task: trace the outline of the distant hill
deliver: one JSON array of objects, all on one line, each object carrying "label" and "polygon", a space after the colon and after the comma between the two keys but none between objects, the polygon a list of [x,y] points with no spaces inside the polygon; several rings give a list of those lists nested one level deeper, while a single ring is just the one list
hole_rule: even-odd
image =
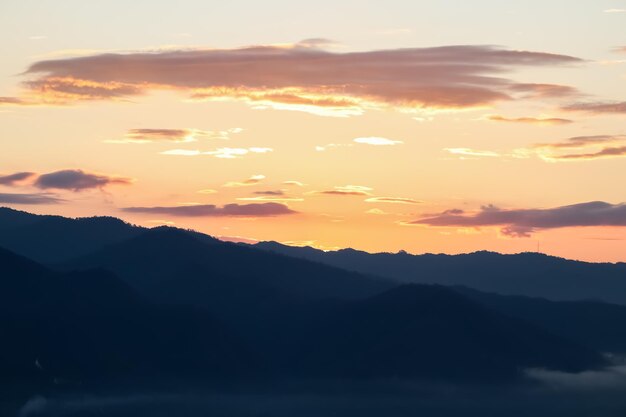
[{"label": "distant hill", "polygon": [[626,306],[593,301],[566,301],[556,302],[541,298],[536,298],[521,296],[505,296],[492,293],[481,292],[464,287],[453,287],[459,293],[490,309],[509,316],[518,318],[541,327],[551,332],[602,352],[609,352],[621,355],[626,354]]},{"label": "distant hill", "polygon": [[590,263],[563,259],[536,253],[524,253],[513,255],[506,255],[490,252],[478,252],[460,255],[427,254],[423,255],[412,255],[404,252],[396,253],[369,253],[352,249],[346,249],[326,252],[308,247],[303,248],[286,246],[275,242],[262,242],[254,245],[255,248],[318,262],[352,271],[372,274],[399,282],[464,286],[484,291],[508,295],[521,295],[547,298],[553,300],[600,300],[613,303],[626,304],[626,264]]},{"label": "distant hill", "polygon": [[[267,245],[253,247],[220,241],[201,233],[168,227],[138,228],[112,218],[70,219],[5,210],[0,211],[0,224],[12,232],[1,235],[11,250],[0,250],[0,334],[7,342],[0,346],[0,376],[48,381],[58,379],[73,381],[128,376],[199,378],[292,378],[371,379],[382,378],[431,379],[451,381],[502,381],[518,378],[524,368],[535,367],[572,372],[601,367],[606,363],[599,350],[623,351],[624,339],[606,330],[621,324],[624,307],[597,303],[566,304],[533,299],[511,302],[505,297],[438,285],[400,285],[374,268],[366,272],[349,271],[320,262],[268,251]],[[436,257],[447,276],[431,271],[435,283],[455,272],[462,277],[476,271],[493,269],[492,276],[519,279],[520,258],[480,253],[461,257]],[[11,252],[14,246],[35,253],[54,267],[43,265]],[[565,261],[568,268],[583,282],[591,277],[577,271],[591,264]],[[560,326],[568,320],[585,323],[578,332],[575,325]],[[545,257],[555,271],[562,267],[555,259]],[[419,258],[400,254],[387,259]],[[298,255],[300,249],[277,246]],[[327,254],[304,248],[316,257]],[[472,266],[463,271],[460,262]],[[365,260],[379,256],[363,254]],[[18,238],[16,230],[27,231]],[[610,311],[617,312],[613,323]],[[597,283],[607,278],[599,274]],[[49,247],[54,255],[44,254]],[[16,236],[13,245],[8,236]]]},{"label": "distant hill", "polygon": [[112,274],[103,270],[88,270],[62,274],[54,272],[11,252],[0,248],[0,332],[2,339],[0,346],[0,380],[28,380],[39,386],[52,386],[62,380],[74,384],[94,378],[111,377],[183,376],[198,375],[211,378],[240,374],[254,368],[250,361],[253,357],[242,344],[208,313],[184,306],[172,307],[158,306],[148,302]]},{"label": "distant hill", "polygon": [[315,337],[307,340],[308,356],[302,362],[312,374],[330,374],[340,377],[380,377],[421,378],[449,380],[496,380],[513,377],[522,369],[548,366],[570,372],[577,372],[603,363],[593,350],[572,343],[526,322],[510,318],[488,309],[444,287],[411,284],[398,287],[376,296],[343,305],[329,311],[311,330]]},{"label": "distant hill", "polygon": [[3,207],[0,207],[0,246],[19,254],[42,263],[53,263],[87,254],[108,244],[121,241],[140,234],[145,229],[128,224],[119,219],[111,217],[96,217],[72,219],[59,216],[43,215],[36,215]]}]

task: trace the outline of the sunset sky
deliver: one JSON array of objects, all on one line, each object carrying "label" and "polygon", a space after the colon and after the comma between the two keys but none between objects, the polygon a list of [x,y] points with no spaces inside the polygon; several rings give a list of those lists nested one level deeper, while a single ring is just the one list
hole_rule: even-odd
[{"label": "sunset sky", "polygon": [[147,227],[165,224],[191,228],[219,237],[249,241],[269,240],[328,249],[351,247],[371,251],[457,253],[485,250],[504,252],[539,251],[557,256],[595,261],[626,261],[626,0],[538,1],[325,1],[166,1],[2,0],[0,10],[0,205],[38,213],[71,216],[111,215]]}]

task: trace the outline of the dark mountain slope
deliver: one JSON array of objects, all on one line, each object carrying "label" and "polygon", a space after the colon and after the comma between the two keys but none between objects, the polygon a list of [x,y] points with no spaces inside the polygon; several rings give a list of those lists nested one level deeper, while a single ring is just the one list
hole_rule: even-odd
[{"label": "dark mountain slope", "polygon": [[462,287],[453,288],[463,295],[493,310],[513,317],[517,317],[526,321],[542,327],[551,332],[603,352],[610,352],[616,354],[626,354],[626,306],[592,301],[569,301],[555,302],[540,298],[535,298],[520,296],[506,296],[490,293],[485,293]]},{"label": "dark mountain slope", "polygon": [[525,322],[490,311],[447,288],[438,286],[404,285],[365,300],[361,300],[337,308],[311,328],[309,340],[305,339],[308,353],[302,362],[309,373],[332,374],[342,377],[391,377],[466,380],[495,380],[514,376],[523,368],[536,367],[574,372],[601,365],[603,361],[600,355],[591,350],[558,337]]},{"label": "dark mountain slope", "polygon": [[348,249],[331,252],[325,252],[310,248],[299,248],[282,245],[275,242],[262,242],[253,246],[264,250],[319,262],[357,272],[364,272],[406,283],[417,283],[466,286],[478,290],[510,295],[524,295],[534,297],[542,297],[554,300],[571,300],[594,299],[626,305],[626,264],[590,263],[575,261],[533,253],[525,253],[514,255],[505,255],[489,252],[479,252],[461,255],[412,255],[402,252],[396,254],[388,253],[370,253]]},{"label": "dark mountain slope", "polygon": [[87,254],[108,244],[121,241],[137,235],[146,229],[133,226],[113,217],[98,217],[71,219],[59,216],[35,215],[6,208],[0,207],[0,246],[39,262],[44,263],[53,263]]},{"label": "dark mountain slope", "polygon": [[185,376],[200,374],[205,378],[241,375],[254,367],[251,362],[252,355],[219,323],[206,313],[186,307],[158,307],[145,301],[130,288],[110,273],[102,270],[75,272],[63,275],[55,273],[6,250],[0,250],[0,268],[2,272],[0,282],[0,332],[3,342],[0,346],[0,378],[7,380],[31,380],[38,384],[50,383],[54,380],[65,379],[74,381],[126,376],[170,375]]},{"label": "dark mountain slope", "polygon": [[[201,281],[207,281],[206,285],[215,286],[215,290],[232,291],[244,296],[249,292],[254,295],[276,293],[289,297],[317,299],[322,298],[352,298],[367,297],[394,286],[387,281],[313,262],[257,250],[230,243],[209,244],[195,235],[179,229],[161,227],[146,231],[136,237],[113,245],[67,264],[72,267],[101,267],[114,271],[136,288],[158,296],[170,297],[169,288],[179,292],[179,301],[185,301],[181,290],[191,281],[196,285],[204,285]],[[188,294],[189,300],[203,301],[199,294]]]}]

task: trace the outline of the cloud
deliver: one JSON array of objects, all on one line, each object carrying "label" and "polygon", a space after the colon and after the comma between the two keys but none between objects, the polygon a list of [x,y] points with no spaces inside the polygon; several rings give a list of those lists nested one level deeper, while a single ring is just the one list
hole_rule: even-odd
[{"label": "cloud", "polygon": [[494,121],[514,123],[534,124],[539,125],[559,125],[570,124],[574,122],[573,120],[562,118],[554,118],[550,117],[546,118],[538,117],[527,117],[509,118],[499,115],[489,115],[488,120]]},{"label": "cloud", "polygon": [[309,194],[331,195],[344,196],[367,196],[372,195],[368,192],[373,190],[372,188],[364,186],[354,185],[348,185],[344,186],[335,186],[333,190],[314,191]]},{"label": "cloud", "polygon": [[501,156],[497,153],[492,151],[480,150],[476,150],[469,148],[444,148],[443,150],[451,154],[456,155],[475,157],[496,157]]},{"label": "cloud", "polygon": [[139,129],[132,129],[128,130],[124,137],[120,139],[107,140],[106,143],[137,143],[139,144],[157,142],[164,142],[183,143],[194,142],[200,139],[229,139],[231,133],[238,133],[242,130],[239,128],[235,128],[224,131],[209,131],[197,129],[164,129],[143,128]]},{"label": "cloud", "polygon": [[40,175],[34,183],[35,186],[42,189],[62,189],[71,190],[76,192],[88,189],[102,188],[111,185],[126,185],[131,184],[132,180],[128,178],[108,176],[99,174],[89,173],[79,169],[68,169],[46,174]]},{"label": "cloud", "polygon": [[446,211],[410,222],[410,224],[440,227],[472,227],[501,226],[501,233],[514,237],[527,237],[537,230],[570,227],[595,226],[626,226],[626,203],[613,204],[597,201],[545,209],[501,209],[492,205],[483,206],[479,211],[467,213],[463,210],[455,209]]},{"label": "cloud", "polygon": [[408,198],[394,197],[373,197],[365,200],[366,202],[373,203],[381,203],[404,204],[418,204],[423,202],[418,200]]},{"label": "cloud", "polygon": [[355,138],[353,141],[360,144],[364,144],[378,146],[388,146],[402,144],[405,142],[385,138],[381,137],[361,137],[359,138]]},{"label": "cloud", "polygon": [[[593,136],[582,136],[572,137],[560,142],[539,144],[534,147],[542,159],[552,162],[565,161],[588,160],[603,158],[626,156],[626,145],[619,145],[626,141],[626,135],[595,135]],[[557,152],[566,149],[590,149],[590,152],[562,154]]]},{"label": "cloud", "polygon": [[262,190],[260,191],[256,191],[253,193],[259,195],[274,196],[281,196],[285,195],[285,194],[284,190]]},{"label": "cloud", "polygon": [[534,83],[523,83],[521,84],[517,84],[512,87],[512,90],[519,92],[522,98],[556,98],[577,95],[579,92],[575,88],[570,86],[550,84]]},{"label": "cloud", "polygon": [[369,193],[362,191],[358,191],[338,190],[326,190],[322,191],[313,192],[316,194],[330,195],[347,196],[365,196],[370,195]]},{"label": "cloud", "polygon": [[520,83],[501,76],[519,68],[580,64],[582,59],[564,55],[508,49],[493,46],[473,45],[377,50],[361,52],[332,52],[322,49],[328,43],[306,42],[290,45],[256,46],[232,49],[167,50],[124,53],[106,53],[87,56],[44,60],[33,63],[24,73],[32,78],[24,83],[27,96],[44,103],[62,104],[88,100],[119,100],[144,94],[152,90],[178,90],[197,100],[243,100],[254,106],[281,108],[332,114],[337,111],[342,115],[360,114],[368,108],[392,107],[411,110],[424,108],[435,109],[463,109],[488,106],[502,100],[509,100],[519,97],[560,97],[574,92],[571,87],[548,84]]},{"label": "cloud", "polygon": [[273,152],[273,148],[262,147],[240,148],[232,148],[226,147],[224,148],[219,148],[213,151],[188,150],[184,149],[174,149],[161,152],[160,154],[164,155],[187,156],[209,155],[217,158],[226,159],[233,159],[241,157],[250,153],[262,154],[266,153]]},{"label": "cloud", "polygon": [[620,102],[593,102],[575,103],[562,107],[561,109],[566,111],[579,112],[583,112],[593,114],[621,114],[626,113],[626,101]]},{"label": "cloud", "polygon": [[331,149],[343,147],[350,147],[354,145],[350,144],[341,144],[329,143],[331,144],[323,145],[319,145],[315,147],[315,151],[322,152]]},{"label": "cloud", "polygon": [[534,147],[559,149],[560,148],[580,148],[595,145],[599,145],[626,140],[626,135],[594,135],[592,136],[580,136],[572,137],[560,142],[552,143],[547,143],[535,145]]},{"label": "cloud", "polygon": [[288,185],[296,186],[301,187],[305,186],[304,185],[303,183],[299,181],[290,180],[288,181],[284,181],[283,184]]},{"label": "cloud", "polygon": [[0,185],[4,185],[11,186],[26,180],[32,178],[37,175],[32,172],[17,172],[17,173],[1,176],[0,177]]},{"label": "cloud", "polygon": [[271,202],[266,203],[252,204],[240,204],[232,203],[219,207],[215,205],[198,205],[143,207],[133,207],[121,208],[124,212],[134,213],[163,214],[184,217],[235,217],[239,216],[248,217],[268,217],[298,213],[287,206],[287,205]]},{"label": "cloud", "polygon": [[559,161],[568,160],[591,160],[595,159],[606,158],[621,157],[626,156],[626,146],[618,146],[616,147],[606,147],[598,151],[594,152],[578,154],[573,154],[557,155],[548,157],[548,159],[553,160],[561,160]]},{"label": "cloud", "polygon": [[65,201],[50,194],[46,193],[32,193],[22,194],[4,193],[0,193],[0,204],[34,205],[55,204],[61,203]]},{"label": "cloud", "polygon": [[300,202],[305,200],[301,197],[279,196],[258,196],[256,197],[241,197],[236,199],[239,201],[259,201],[264,202],[262,201],[269,202],[267,201],[274,202]]},{"label": "cloud", "polygon": [[32,103],[22,98],[16,97],[9,97],[3,96],[5,97],[0,97],[0,106],[20,106],[33,105],[36,103]]},{"label": "cloud", "polygon": [[240,187],[256,185],[262,181],[266,178],[265,176],[260,174],[255,174],[257,175],[253,175],[249,178],[243,181],[234,181],[228,182],[223,185],[223,187]]},{"label": "cloud", "polygon": [[385,215],[390,213],[387,213],[382,210],[377,208],[373,208],[366,211],[367,214],[381,215]]},{"label": "cloud", "polygon": [[217,193],[217,190],[211,189],[201,189],[203,190],[198,190],[197,193],[204,194],[213,194]]}]

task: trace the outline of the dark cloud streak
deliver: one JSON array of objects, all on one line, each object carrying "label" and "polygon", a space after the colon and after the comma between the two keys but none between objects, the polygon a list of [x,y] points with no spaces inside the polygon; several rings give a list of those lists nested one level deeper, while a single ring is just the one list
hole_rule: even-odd
[{"label": "dark cloud streak", "polygon": [[139,207],[132,207],[122,208],[122,211],[133,213],[161,214],[184,217],[235,217],[239,216],[246,217],[268,217],[292,214],[297,213],[284,204],[268,202],[270,203],[250,204],[240,204],[232,203],[219,207],[215,205],[199,205],[177,206]]},{"label": "dark cloud streak", "polygon": [[590,202],[545,209],[519,209],[505,210],[491,205],[481,207],[479,212],[467,213],[461,210],[450,210],[437,214],[413,221],[411,224],[441,227],[469,227],[502,226],[501,232],[506,235],[518,237],[527,237],[538,229],[548,229],[570,227],[593,226],[626,226],[626,203],[614,204],[598,201]]}]

